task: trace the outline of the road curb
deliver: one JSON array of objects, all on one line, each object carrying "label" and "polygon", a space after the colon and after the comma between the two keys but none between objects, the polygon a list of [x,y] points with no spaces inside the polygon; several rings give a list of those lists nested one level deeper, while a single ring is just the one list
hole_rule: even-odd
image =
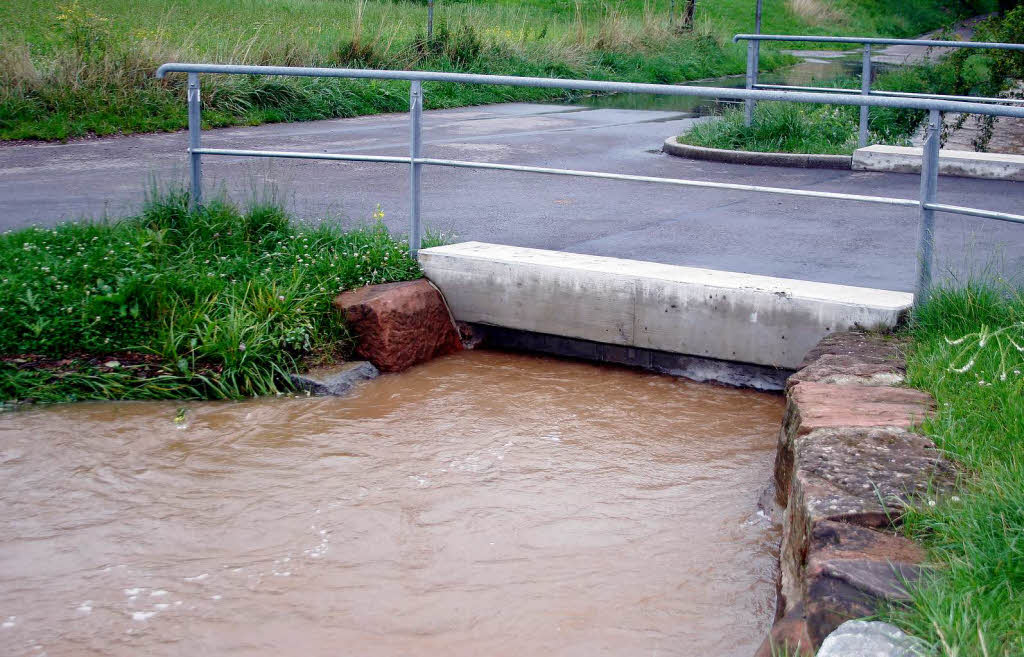
[{"label": "road curb", "polygon": [[825,169],[852,169],[852,156],[815,154],[769,153],[708,148],[679,143],[674,136],[665,140],[662,148],[663,152],[677,157],[726,163]]}]

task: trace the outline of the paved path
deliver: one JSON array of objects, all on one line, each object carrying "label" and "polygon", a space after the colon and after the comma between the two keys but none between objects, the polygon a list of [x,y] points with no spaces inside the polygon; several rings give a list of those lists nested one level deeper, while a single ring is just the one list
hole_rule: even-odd
[{"label": "paved path", "polygon": [[[918,214],[908,209],[771,195],[514,173],[428,167],[423,176],[425,224],[468,239],[908,291],[913,283]],[[664,137],[683,132],[693,120],[675,113],[512,104],[425,113],[425,153],[430,156],[917,198],[919,179],[915,175],[742,166],[683,160],[659,153]],[[150,180],[164,184],[185,179],[185,134],[163,134],[52,144],[0,146],[0,229],[82,216],[120,216],[138,209]],[[400,165],[206,157],[207,180],[241,199],[274,187],[296,215],[315,220],[328,215],[347,223],[365,221],[380,202],[390,226],[403,231],[407,223],[407,169]],[[408,122],[403,114],[350,119],[215,130],[204,133],[204,146],[407,154]],[[1024,226],[941,214],[937,223],[937,266],[958,271],[990,264],[1006,274],[1024,270]],[[1024,184],[942,177],[939,194],[941,202],[1018,212],[1024,205]]]}]

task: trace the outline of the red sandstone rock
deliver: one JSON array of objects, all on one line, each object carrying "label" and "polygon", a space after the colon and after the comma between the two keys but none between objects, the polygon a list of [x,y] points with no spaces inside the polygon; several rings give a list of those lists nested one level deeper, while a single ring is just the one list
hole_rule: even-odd
[{"label": "red sandstone rock", "polygon": [[795,429],[798,435],[806,434],[818,428],[891,426],[903,428],[909,428],[929,416],[935,407],[930,394],[918,390],[883,386],[840,385],[811,382],[801,382],[792,388],[788,411],[793,410],[798,411],[797,417],[787,417],[787,423],[796,420],[799,424]]},{"label": "red sandstone rock", "polygon": [[334,303],[358,338],[357,354],[370,361],[381,371],[396,372],[436,357],[459,351],[463,347],[441,294],[425,278],[413,281],[368,286],[345,292],[336,298]]},{"label": "red sandstone rock", "polygon": [[770,634],[764,641],[756,652],[754,657],[773,657],[780,655],[807,657],[813,657],[815,653],[807,628],[802,607],[797,607],[788,613],[774,624]]},{"label": "red sandstone rock", "polygon": [[780,504],[786,505],[792,473],[795,441],[800,436],[806,435],[817,429],[852,427],[892,427],[908,429],[931,415],[934,405],[931,395],[917,390],[884,386],[840,385],[801,381],[789,390],[776,459],[775,473]]},{"label": "red sandstone rock", "polygon": [[880,364],[902,364],[905,339],[854,331],[831,334],[825,337],[805,356],[800,369],[806,368],[824,355],[843,356],[861,363]]},{"label": "red sandstone rock", "polygon": [[896,562],[846,560],[818,562],[807,570],[806,581],[807,590],[805,604],[807,611],[807,631],[813,645],[818,648],[826,637],[845,621],[871,616],[876,613],[883,602],[897,603],[907,601],[909,597],[903,583],[913,581],[920,576],[920,567]]},{"label": "red sandstone rock", "polygon": [[915,580],[919,575],[919,565],[925,558],[925,552],[912,541],[894,534],[841,523],[824,521],[816,525],[811,537],[804,585],[806,590],[803,597],[808,635],[814,646],[819,646],[830,633],[846,620],[872,615],[883,602],[902,602],[908,600],[904,582]]},{"label": "red sandstone rock", "polygon": [[[837,521],[869,528],[888,528],[898,523],[907,505],[919,501],[926,496],[943,495],[951,488],[955,478],[955,471],[926,437],[894,427],[820,428],[796,439],[792,446],[786,511],[783,526],[783,543],[780,557],[781,575],[781,594],[785,605],[790,606],[801,600],[813,535],[823,523]],[[898,559],[902,556],[896,553],[888,558]]]},{"label": "red sandstone rock", "polygon": [[924,549],[909,539],[893,532],[876,530],[841,522],[823,521],[816,525],[810,537],[809,554],[808,560],[810,564],[836,560],[867,560],[913,564],[919,564],[927,558]]},{"label": "red sandstone rock", "polygon": [[901,361],[867,362],[857,356],[825,354],[788,378],[786,384],[788,389],[801,382],[811,382],[846,385],[889,386],[901,384],[905,378],[905,366]]}]

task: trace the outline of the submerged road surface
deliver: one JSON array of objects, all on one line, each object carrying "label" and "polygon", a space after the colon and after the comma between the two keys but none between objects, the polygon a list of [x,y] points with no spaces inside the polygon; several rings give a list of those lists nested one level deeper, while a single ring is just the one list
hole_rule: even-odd
[{"label": "submerged road surface", "polygon": [[[427,228],[452,234],[459,240],[474,240],[907,291],[913,287],[918,218],[915,210],[848,202],[640,183],[559,177],[525,173],[424,167],[423,217]],[[664,138],[685,131],[695,120],[674,112],[584,108],[552,105],[510,104],[424,113],[424,156],[901,197],[917,199],[920,178],[916,175],[758,167],[683,160],[659,152]],[[85,217],[122,216],[137,210],[148,189],[185,181],[187,136],[182,133],[86,140],[69,144],[0,145],[0,229]],[[239,200],[276,194],[299,218],[353,223],[368,220],[379,203],[391,228],[405,230],[408,219],[408,169],[406,165],[217,157],[206,156],[204,162],[208,195],[220,190]],[[203,145],[209,147],[408,155],[408,116],[402,114],[205,131]],[[1024,226],[940,213],[937,219],[937,268],[947,275],[986,270],[1012,276],[1024,269]],[[1024,205],[1024,184],[944,177],[939,182],[939,202],[1016,212]]]}]

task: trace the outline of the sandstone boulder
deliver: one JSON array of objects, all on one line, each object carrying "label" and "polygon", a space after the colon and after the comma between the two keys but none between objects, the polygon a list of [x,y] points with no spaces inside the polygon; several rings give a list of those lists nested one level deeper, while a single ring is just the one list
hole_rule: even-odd
[{"label": "sandstone boulder", "polygon": [[461,340],[440,292],[425,279],[369,286],[345,292],[335,299],[335,304],[358,338],[356,353],[368,360],[383,372],[396,372],[433,358],[462,350]]},{"label": "sandstone boulder", "polygon": [[754,657],[776,657],[776,655],[785,655],[793,657],[810,657],[814,655],[814,649],[807,629],[807,625],[802,607],[798,605],[773,625],[771,632],[755,653]]},{"label": "sandstone boulder", "polygon": [[825,337],[811,350],[806,355],[798,369],[803,369],[824,355],[844,356],[861,363],[885,364],[902,362],[905,340],[885,335],[855,331],[829,334]]},{"label": "sandstone boulder", "polygon": [[782,595],[788,607],[803,599],[811,538],[822,522],[839,522],[870,528],[889,528],[898,524],[908,504],[923,503],[947,492],[954,483],[955,471],[926,437],[895,427],[850,427],[846,428],[820,428],[796,439],[793,448],[793,466],[789,481],[790,492],[783,522],[783,540],[781,556]]},{"label": "sandstone boulder", "polygon": [[905,365],[900,361],[876,362],[866,362],[857,356],[825,354],[787,379],[787,389],[801,382],[813,382],[826,384],[880,386],[895,386],[903,383],[905,379]]},{"label": "sandstone boulder", "polygon": [[931,414],[935,404],[929,394],[917,390],[884,386],[840,385],[812,382],[799,382],[789,390],[776,459],[775,475],[781,504],[785,504],[792,478],[794,451],[797,438],[809,434],[817,429],[842,428],[892,427],[907,429],[919,423]]},{"label": "sandstone boulder", "polygon": [[883,602],[894,603],[908,600],[905,584],[918,578],[925,555],[923,550],[910,540],[890,532],[880,531],[843,523],[823,521],[815,525],[811,535],[803,584],[803,601],[800,606],[804,609],[808,636],[813,645],[818,645],[844,621],[873,615]]}]

